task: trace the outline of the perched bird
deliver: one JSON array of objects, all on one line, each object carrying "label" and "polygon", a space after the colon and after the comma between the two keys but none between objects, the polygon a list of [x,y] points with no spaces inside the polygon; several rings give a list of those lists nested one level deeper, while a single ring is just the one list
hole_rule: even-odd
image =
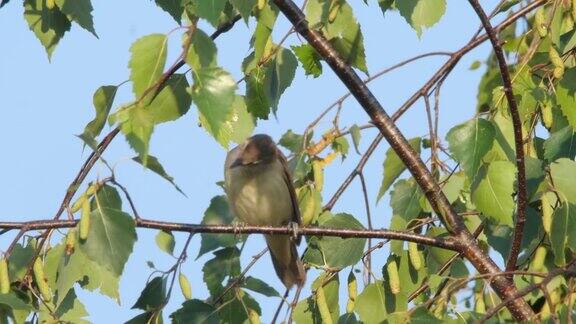
[{"label": "perched bird", "polygon": [[[251,137],[227,153],[225,165],[225,187],[231,209],[235,216],[241,221],[250,225],[271,226],[286,226],[292,222],[301,225],[301,218],[297,200],[285,157],[275,144],[270,136],[263,134],[259,134]],[[306,276],[302,262],[299,258],[296,248],[298,240],[287,235],[265,235],[266,240],[276,273],[288,290],[294,285],[302,288]]]}]

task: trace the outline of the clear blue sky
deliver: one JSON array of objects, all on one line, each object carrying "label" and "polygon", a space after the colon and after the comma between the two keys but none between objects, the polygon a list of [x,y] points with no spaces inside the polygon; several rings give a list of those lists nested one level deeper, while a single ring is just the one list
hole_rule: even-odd
[{"label": "clear blue sky", "polygon": [[[129,45],[138,38],[151,33],[166,33],[177,26],[170,16],[159,9],[150,1],[95,1],[93,13],[99,40],[74,24],[54,52],[52,63],[48,61],[44,50],[22,17],[23,9],[21,1],[13,0],[0,10],[0,41],[4,44],[0,53],[0,108],[2,113],[0,170],[3,184],[0,190],[0,220],[50,219],[58,207],[68,185],[87,156],[75,134],[80,134],[85,124],[93,117],[92,96],[95,89],[103,84],[117,84],[128,79]],[[115,166],[118,180],[128,188],[143,217],[199,224],[212,196],[223,194],[216,182],[222,180],[225,150],[197,125],[197,115],[194,107],[185,117],[175,122],[156,127],[149,152],[157,156],[189,198],[181,196],[165,181],[129,160],[134,155],[121,136],[117,138],[104,155]],[[421,40],[397,12],[388,13],[384,20],[375,0],[366,7],[361,1],[353,1],[364,34],[369,72],[375,73],[406,58],[431,51],[455,51],[465,44],[480,24],[466,1],[449,1],[446,14],[439,24],[424,32]],[[154,240],[157,231],[139,230],[135,250],[128,263],[121,284],[121,305],[96,293],[77,292],[90,314],[89,320],[98,323],[125,321],[139,313],[129,309],[136,300],[150,272],[145,262],[150,259],[160,268],[168,268],[174,260],[156,248]],[[293,84],[281,99],[277,120],[261,121],[255,131],[269,133],[277,140],[288,128],[300,133],[316,115],[344,93],[345,89],[326,66],[320,79],[307,78],[300,68]],[[442,87],[440,126],[442,139],[450,126],[473,117],[478,82],[483,70],[468,71],[470,65],[475,59],[484,60],[490,48],[485,43],[463,59]],[[425,82],[446,57],[424,59],[374,81],[370,87],[390,114]],[[249,53],[248,42],[251,33],[243,22],[217,40],[220,63],[239,80],[241,60]],[[382,176],[382,161],[387,145],[383,143],[365,168],[375,227],[387,227],[391,214],[387,197],[376,206],[375,200]],[[201,269],[208,256],[196,260],[200,237],[193,239],[184,271],[192,283],[193,297],[202,299],[207,297]],[[328,199],[359,159],[352,151],[348,159],[331,165],[326,176],[324,197]],[[421,101],[399,121],[399,125],[408,137],[427,135],[426,116]],[[355,182],[333,211],[352,213],[366,224],[359,182]],[[273,273],[269,258],[265,256],[249,273],[264,279],[280,291],[284,289]],[[352,99],[345,103],[341,118],[349,124],[364,124],[368,119],[364,112]],[[243,266],[263,247],[264,241],[259,235],[249,238],[242,260]],[[277,299],[271,301],[256,295],[263,309],[263,322],[270,321]],[[167,64],[174,62],[180,50],[180,35],[173,33]],[[177,288],[166,310],[165,316],[178,308],[183,299]],[[275,31],[276,42],[289,29],[286,20],[281,17]],[[130,87],[124,86],[116,98],[117,104],[131,100]],[[374,129],[363,132],[362,152],[376,134]],[[96,166],[87,180],[107,175],[105,167]],[[0,246],[7,247],[14,233],[0,237]],[[381,265],[388,252],[383,250],[374,254]],[[184,242],[185,235],[177,234],[177,252]],[[487,10],[491,10],[497,1],[482,1]],[[288,39],[288,44],[299,44],[298,37]],[[327,129],[330,123],[323,123],[317,134]],[[191,152],[202,149],[204,159]],[[310,283],[317,275],[312,271],[309,275]]]}]

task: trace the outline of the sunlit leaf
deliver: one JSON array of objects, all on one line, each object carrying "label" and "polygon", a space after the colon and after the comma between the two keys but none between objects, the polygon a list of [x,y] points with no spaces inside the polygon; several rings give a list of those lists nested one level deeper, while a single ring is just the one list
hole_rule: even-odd
[{"label": "sunlit leaf", "polygon": [[[386,152],[386,156],[383,165],[383,178],[382,183],[380,187],[377,199],[379,201],[390,187],[395,180],[399,177],[406,168],[404,164],[393,149],[389,148]],[[420,146],[421,140],[420,136],[415,138],[411,139],[410,138],[409,143],[414,150],[418,153],[420,153]]]},{"label": "sunlit leaf", "polygon": [[512,226],[513,222],[513,215],[515,208],[515,204],[513,194],[515,190],[514,184],[516,180],[516,168],[514,164],[506,161],[497,161],[482,166],[477,175],[472,186],[472,199],[477,208],[492,222],[505,225]]}]

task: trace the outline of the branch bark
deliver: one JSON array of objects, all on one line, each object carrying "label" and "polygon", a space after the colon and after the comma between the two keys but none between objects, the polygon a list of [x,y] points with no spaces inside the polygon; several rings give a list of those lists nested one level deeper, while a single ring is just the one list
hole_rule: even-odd
[{"label": "branch bark", "polygon": [[[380,132],[388,142],[411,173],[422,190],[436,213],[440,216],[443,223],[452,237],[460,242],[464,256],[470,261],[481,274],[501,272],[497,265],[482,250],[478,245],[475,239],[466,228],[461,217],[457,214],[424,164],[375,97],[351,67],[338,54],[320,33],[310,28],[302,11],[290,0],[274,0],[275,3],[296,29],[328,64],[347,87],[370,117]],[[507,306],[513,316],[520,321],[527,321],[535,315],[524,299],[516,299]],[[499,276],[491,281],[491,285],[500,298],[505,299],[510,297],[517,293],[517,288],[505,278]]]},{"label": "branch bark", "polygon": [[[311,236],[328,236],[346,238],[366,238],[396,240],[406,241],[460,252],[460,244],[452,238],[447,238],[431,237],[408,232],[389,230],[352,229],[313,227],[296,228],[290,227],[258,226],[212,225],[180,223],[139,218],[134,220],[136,227],[181,232],[186,232],[194,234],[199,233],[257,234],[284,235],[291,235],[296,236],[300,235]],[[62,228],[68,228],[76,226],[79,220],[71,219],[73,220],[38,220],[23,222],[0,222],[0,229],[18,229],[22,231],[43,230],[48,230]]]},{"label": "branch bark", "polygon": [[[522,125],[518,108],[517,103],[514,97],[511,78],[501,44],[495,31],[490,22],[488,17],[477,0],[469,0],[469,2],[476,12],[484,27],[492,45],[499,67],[504,89],[512,119],[514,134],[514,139],[516,154],[517,178],[517,205],[516,216],[513,239],[509,255],[506,264],[506,271],[514,271],[519,253],[523,236],[524,225],[526,221],[527,189],[526,186],[525,159],[522,130]],[[513,278],[513,275],[508,278]]]}]

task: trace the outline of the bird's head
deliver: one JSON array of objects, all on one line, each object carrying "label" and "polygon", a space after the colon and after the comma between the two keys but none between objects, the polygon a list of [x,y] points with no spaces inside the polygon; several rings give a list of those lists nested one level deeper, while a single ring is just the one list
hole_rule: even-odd
[{"label": "bird's head", "polygon": [[267,164],[273,162],[277,154],[277,148],[271,137],[265,134],[257,134],[247,139],[239,148],[240,151],[237,157],[229,167],[232,168],[239,166],[253,166]]}]

